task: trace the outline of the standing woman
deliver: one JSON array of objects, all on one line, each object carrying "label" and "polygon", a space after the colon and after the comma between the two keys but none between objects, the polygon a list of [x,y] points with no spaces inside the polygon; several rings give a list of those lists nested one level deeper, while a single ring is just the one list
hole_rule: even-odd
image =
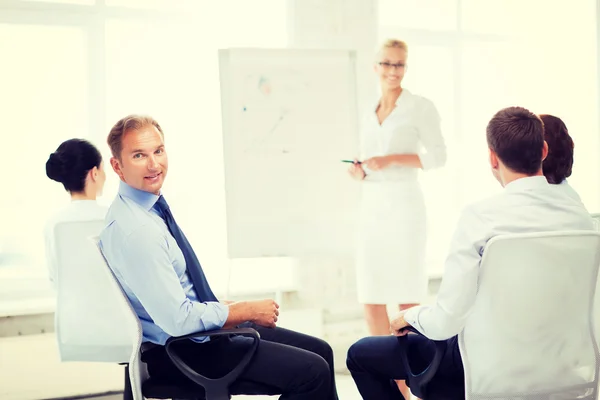
[{"label": "standing woman", "polygon": [[404,41],[389,39],[380,47],[374,67],[381,88],[381,97],[368,108],[361,125],[361,162],[357,161],[349,167],[349,175],[362,182],[362,199],[359,228],[359,239],[357,257],[357,289],[359,302],[364,304],[365,316],[371,335],[390,335],[390,325],[386,304],[398,304],[401,311],[421,303],[426,298],[428,283],[427,271],[424,264],[426,243],[426,212],[423,194],[418,179],[420,169],[426,170],[443,166],[446,160],[446,148],[441,132],[439,115],[434,105],[430,100],[412,93],[402,87],[407,61],[407,45]]},{"label": "standing woman", "polygon": [[104,220],[107,209],[97,203],[96,198],[102,194],[106,177],[100,152],[94,145],[84,139],[71,139],[62,143],[49,157],[46,163],[46,173],[49,178],[62,184],[70,196],[71,200],[69,204],[57,213],[46,223],[45,234],[46,254],[50,280],[56,286],[55,278],[58,265],[56,258],[54,231],[54,226],[60,222]]}]

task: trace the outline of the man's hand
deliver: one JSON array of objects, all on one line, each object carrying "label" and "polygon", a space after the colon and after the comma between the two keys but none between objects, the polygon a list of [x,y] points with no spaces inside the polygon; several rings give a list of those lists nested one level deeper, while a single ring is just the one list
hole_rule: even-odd
[{"label": "man's hand", "polygon": [[254,301],[249,302],[251,307],[252,312],[252,316],[251,321],[258,325],[270,328],[274,328],[278,319],[279,312],[278,310],[279,306],[274,300],[270,299]]},{"label": "man's hand", "polygon": [[364,161],[364,164],[370,169],[375,171],[384,169],[388,167],[392,164],[392,158],[389,156],[380,156],[376,157],[373,157],[368,159]]},{"label": "man's hand", "polygon": [[391,321],[390,328],[392,333],[396,336],[402,336],[407,335],[409,331],[403,328],[405,328],[410,326],[406,321],[404,318],[404,315],[406,311],[401,311],[396,318]]}]

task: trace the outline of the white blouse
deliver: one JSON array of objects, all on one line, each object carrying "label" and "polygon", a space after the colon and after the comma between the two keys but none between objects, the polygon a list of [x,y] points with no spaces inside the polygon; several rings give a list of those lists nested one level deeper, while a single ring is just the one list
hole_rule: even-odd
[{"label": "white blouse", "polygon": [[[423,167],[423,171],[443,166],[446,161],[446,146],[441,132],[440,117],[436,108],[432,101],[403,89],[396,102],[396,107],[380,126],[376,112],[379,103],[379,99],[363,118],[360,137],[361,149],[361,161],[372,157],[394,154],[418,154]],[[371,171],[364,166],[368,181],[407,180],[415,180],[418,176],[418,169],[404,166],[391,166],[381,171]]]},{"label": "white blouse", "polygon": [[46,224],[44,233],[47,264],[49,274],[49,278],[55,288],[55,280],[58,262],[57,261],[55,247],[54,228],[57,223],[64,222],[104,220],[107,210],[107,208],[98,204],[95,200],[75,200],[54,215]]}]

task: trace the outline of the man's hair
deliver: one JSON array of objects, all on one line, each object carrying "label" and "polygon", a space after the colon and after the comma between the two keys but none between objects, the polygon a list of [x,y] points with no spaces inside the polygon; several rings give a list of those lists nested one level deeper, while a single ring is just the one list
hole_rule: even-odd
[{"label": "man's hair", "polygon": [[543,172],[550,184],[558,184],[571,175],[572,171],[574,148],[574,143],[568,132],[567,128],[563,121],[559,118],[551,115],[539,115],[544,124],[544,138],[548,145],[548,154],[543,163]]},{"label": "man's hair", "polygon": [[539,171],[542,165],[544,141],[544,130],[542,120],[527,109],[520,107],[510,107],[501,110],[495,114],[488,124],[486,130],[488,146],[511,171],[531,175]]},{"label": "man's hair", "polygon": [[121,159],[122,143],[123,137],[129,130],[138,130],[148,126],[155,126],[164,138],[164,134],[159,124],[151,116],[137,115],[133,114],[120,119],[111,129],[108,136],[107,141],[113,156],[120,160]]}]

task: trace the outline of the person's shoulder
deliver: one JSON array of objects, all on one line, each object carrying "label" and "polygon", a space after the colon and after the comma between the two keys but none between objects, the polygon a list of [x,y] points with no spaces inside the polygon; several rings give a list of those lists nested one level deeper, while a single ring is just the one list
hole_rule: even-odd
[{"label": "person's shoulder", "polygon": [[71,202],[67,205],[63,207],[51,216],[46,223],[46,228],[49,229],[59,223],[64,222],[90,221],[103,220],[107,214],[108,208],[103,206],[92,200],[87,200],[85,201],[79,201]]},{"label": "person's shoulder", "polygon": [[430,99],[422,95],[413,93],[405,89],[407,97],[410,102],[416,111],[426,118],[431,118],[437,116],[438,112],[434,102]]},{"label": "person's shoulder", "polygon": [[498,192],[472,202],[466,205],[463,209],[461,216],[462,222],[488,230],[503,220],[513,215],[515,210],[519,210],[526,203],[522,199],[516,198],[504,190]]},{"label": "person's shoulder", "polygon": [[407,89],[403,89],[403,94],[401,95],[406,95],[407,98],[412,102],[422,107],[435,107],[433,101],[427,97],[423,95],[415,93]]},{"label": "person's shoulder", "polygon": [[525,206],[545,207],[549,204],[564,204],[566,203],[576,205],[581,203],[572,197],[567,195],[565,190],[554,185],[546,184],[525,189],[511,190],[506,187],[494,194],[488,196],[469,205],[470,209],[474,212],[481,214],[491,213],[492,214],[502,213],[506,209],[513,210],[520,207]]},{"label": "person's shoulder", "polygon": [[568,207],[572,207],[581,208],[585,210],[585,206],[581,198],[577,192],[565,181],[558,184],[549,184],[546,190],[545,194],[549,200],[553,203],[560,204]]},{"label": "person's shoulder", "polygon": [[565,206],[568,210],[571,210],[587,223],[587,222],[594,221],[592,217],[580,196],[570,185],[565,182],[564,184],[553,185],[549,185],[552,191],[555,198],[560,199],[560,203]]},{"label": "person's shoulder", "polygon": [[108,212],[108,207],[105,206],[97,203],[98,202],[93,202],[89,205],[88,210],[89,208],[89,214],[88,214],[91,219],[105,219],[106,216]]},{"label": "person's shoulder", "polygon": [[478,219],[488,221],[491,225],[502,224],[510,220],[512,224],[519,225],[520,221],[536,215],[542,220],[550,218],[564,220],[566,225],[581,226],[586,229],[590,226],[591,217],[578,195],[571,194],[563,187],[548,184],[522,191],[509,191],[505,190],[473,203],[465,208],[466,212],[477,217]]},{"label": "person's shoulder", "polygon": [[562,218],[566,228],[578,230],[594,230],[596,225],[592,216],[589,212],[579,195],[573,188],[566,184],[551,184],[549,189],[551,198],[547,205],[548,209],[552,211],[559,209],[562,211]]},{"label": "person's shoulder", "polygon": [[560,183],[554,186],[560,190],[561,190],[568,196],[574,200],[579,201],[577,202],[582,202],[581,198],[575,189],[568,183],[566,179]]},{"label": "person's shoulder", "polygon": [[468,231],[479,232],[486,229],[489,224],[490,211],[493,211],[495,207],[490,197],[485,199],[479,200],[466,204],[462,209],[459,215],[458,224],[458,228],[463,230],[467,229]]},{"label": "person's shoulder", "polygon": [[501,191],[478,200],[474,201],[469,204],[464,208],[467,213],[471,213],[477,215],[484,215],[488,213],[498,209],[506,200],[506,196],[505,192]]},{"label": "person's shoulder", "polygon": [[72,221],[74,218],[74,210],[73,203],[70,203],[63,206],[54,213],[50,217],[47,222],[49,224],[56,224],[60,222],[68,221]]},{"label": "person's shoulder", "polygon": [[159,229],[152,219],[151,213],[132,200],[123,196],[118,195],[109,208],[105,218],[106,226],[102,233],[101,237],[105,239],[109,236],[116,235],[122,240],[129,240],[138,236],[145,236],[160,233]]}]

